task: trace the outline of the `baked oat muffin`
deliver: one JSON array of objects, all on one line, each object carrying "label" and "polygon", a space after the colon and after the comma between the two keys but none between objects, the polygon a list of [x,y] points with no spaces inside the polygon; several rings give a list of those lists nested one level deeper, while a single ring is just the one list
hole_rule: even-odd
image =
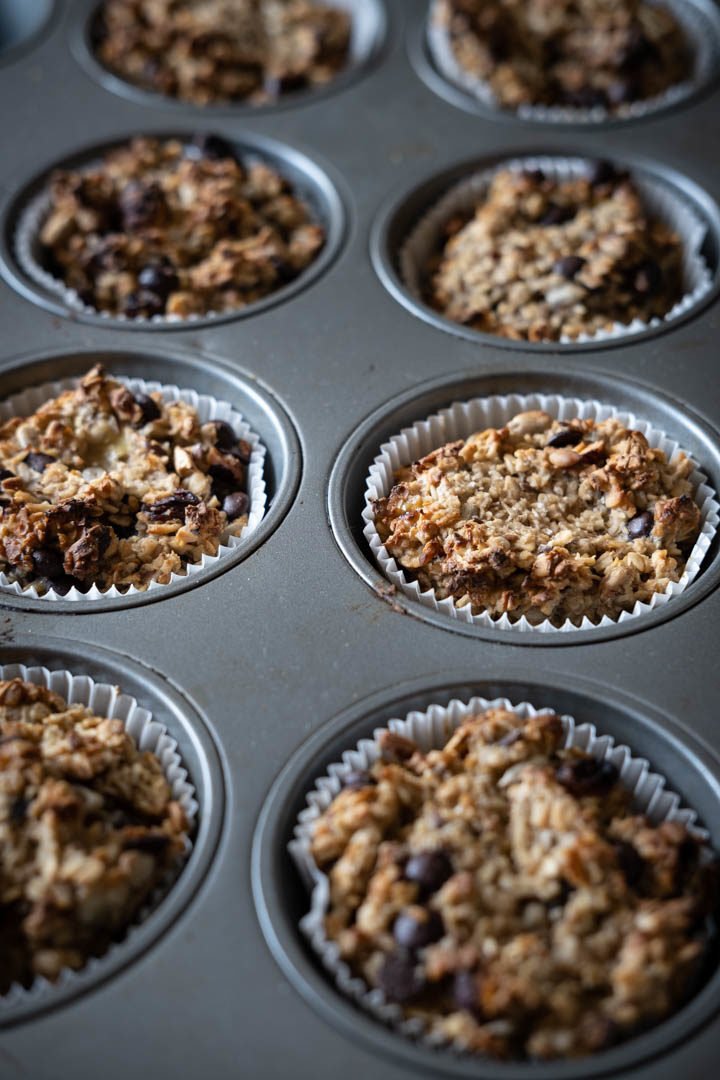
[{"label": "baked oat muffin", "polygon": [[50,208],[39,235],[43,264],[89,307],[114,316],[183,318],[238,309],[265,297],[293,279],[314,260],[324,244],[324,231],[285,178],[260,160],[237,161],[229,144],[216,135],[200,135],[189,146],[173,139],[138,138],[105,154],[100,164],[77,170],[56,170],[50,184]]},{"label": "baked oat muffin", "polygon": [[447,318],[476,330],[514,339],[536,341],[571,339],[613,329],[614,325],[663,318],[683,296],[682,241],[667,225],[649,215],[631,178],[605,162],[588,163],[587,174],[563,180],[550,178],[539,171],[499,170],[471,216],[454,215],[446,225],[442,249],[431,258],[427,271],[430,304]]},{"label": "baked oat muffin", "polygon": [[239,536],[248,520],[249,500],[246,490],[246,472],[252,449],[224,420],[201,424],[195,409],[182,401],[164,402],[160,394],[135,394],[96,365],[76,386],[41,405],[31,417],[15,416],[0,426],[0,571],[25,588],[33,585],[41,594],[49,588],[65,595],[73,586],[86,593],[91,587],[146,590],[152,582],[167,583],[173,573],[181,574],[205,555],[216,556],[220,544],[232,535]]},{"label": "baked oat muffin", "polygon": [[520,106],[562,106],[583,109],[601,108],[613,112],[657,96],[692,76],[692,51],[681,24],[666,5],[638,0],[438,0],[433,11],[437,25],[448,34],[450,47],[458,65],[471,76],[487,84],[501,108],[516,109]]},{"label": "baked oat muffin", "polygon": [[471,1052],[516,1060],[577,1057],[604,1049],[665,1018],[693,991],[715,930],[706,919],[716,908],[716,866],[697,837],[677,821],[654,824],[635,811],[613,765],[575,749],[565,749],[562,722],[556,715],[539,714],[526,720],[502,708],[492,708],[463,722],[442,748],[423,753],[411,740],[387,730],[380,738],[381,756],[368,772],[353,770],[344,777],[344,787],[314,825],[311,857],[330,880],[325,930],[354,974],[401,1006],[404,1018],[421,1018],[427,1031]]},{"label": "baked oat muffin", "polygon": [[395,474],[395,483],[388,496],[373,502],[375,525],[386,550],[421,588],[496,619],[506,613],[513,621],[523,616],[534,625],[548,619],[555,625],[616,617],[679,581],[700,529],[701,517],[689,478],[694,464],[681,452],[669,462],[662,450],[651,448],[642,432],[627,429],[617,420],[572,419],[559,422],[540,410],[517,414],[502,429],[490,428],[441,447]]},{"label": "baked oat muffin", "polygon": [[142,88],[198,105],[218,104],[245,101],[255,104],[269,102],[288,92],[324,84],[331,80],[348,63],[351,32],[351,15],[340,7],[311,0],[105,0],[95,26],[95,52],[102,63],[117,76]]},{"label": "baked oat muffin", "polygon": [[68,705],[61,696],[41,687],[17,678],[0,682],[0,994],[16,982],[28,986],[36,975],[55,980],[63,968],[78,969],[118,940],[185,852],[189,827],[182,806],[174,800],[159,759],[149,752],[140,752],[120,720],[100,717],[82,705]]}]

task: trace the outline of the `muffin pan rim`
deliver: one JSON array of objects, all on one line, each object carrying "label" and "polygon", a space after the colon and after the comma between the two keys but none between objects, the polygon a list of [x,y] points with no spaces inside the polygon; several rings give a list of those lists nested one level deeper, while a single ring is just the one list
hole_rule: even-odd
[{"label": "muffin pan rim", "polygon": [[[351,89],[355,83],[368,75],[376,64],[381,62],[391,33],[391,15],[386,6],[386,0],[369,0],[373,9],[372,17],[375,23],[369,48],[359,60],[342,69],[327,83],[282,95],[278,99],[266,104],[250,105],[241,101],[234,103],[199,105],[143,88],[129,82],[105,67],[95,54],[90,40],[93,22],[97,17],[103,0],[83,0],[73,14],[69,32],[69,47],[75,59],[85,73],[106,91],[136,105],[168,110],[178,115],[194,113],[199,121],[204,117],[208,118],[245,120],[283,112],[325,100],[335,94]],[[354,0],[366,4],[368,0]]]},{"label": "muffin pan rim", "polygon": [[474,98],[471,93],[452,83],[435,66],[427,40],[427,17],[416,25],[410,27],[407,34],[407,51],[411,64],[419,79],[434,93],[447,103],[468,113],[501,123],[525,124],[530,129],[545,129],[553,133],[562,132],[582,133],[607,131],[645,123],[691,106],[713,91],[720,82],[720,12],[711,0],[690,0],[713,25],[716,36],[716,69],[713,75],[692,87],[677,100],[654,108],[644,115],[623,118],[612,115],[601,121],[540,119],[518,116],[514,110],[500,107],[493,107]]},{"label": "muffin pan rim", "polygon": [[60,17],[60,5],[59,0],[47,0],[45,13],[41,17],[35,29],[28,35],[7,48],[0,49],[0,70],[6,65],[14,64],[27,53],[36,48],[54,28]]},{"label": "muffin pan rim", "polygon": [[199,807],[197,825],[192,850],[178,877],[156,908],[140,923],[130,928],[131,939],[115,945],[108,957],[101,957],[94,971],[79,970],[64,986],[47,985],[9,1005],[0,1000],[0,1030],[8,1029],[70,1004],[115,978],[155,947],[161,939],[177,925],[195,899],[210,872],[225,828],[226,780],[214,733],[193,701],[178,687],[151,667],[104,645],[84,643],[81,657],[62,639],[44,634],[29,636],[23,635],[0,647],[0,664],[22,663],[29,667],[39,665],[55,671],[65,667],[74,674],[88,674],[98,682],[115,682],[124,691],[123,674],[137,683],[135,696],[146,706],[176,740],[183,764],[192,778]]},{"label": "muffin pan rim", "polygon": [[[720,799],[720,755],[669,715],[643,699],[590,678],[548,668],[523,680],[499,663],[484,677],[485,664],[439,676],[421,676],[376,690],[326,721],[295,749],[273,781],[256,822],[252,848],[252,886],[256,912],[263,935],[276,963],[305,1001],[328,1022],[358,1044],[371,1045],[375,1053],[437,1076],[483,1077],[489,1080],[583,1080],[632,1068],[670,1048],[710,1022],[720,1008],[720,968],[716,968],[699,992],[665,1021],[610,1050],[581,1059],[555,1060],[547,1064],[502,1063],[476,1055],[461,1058],[446,1050],[433,1051],[417,1046],[361,1011],[337,989],[315,961],[301,934],[296,913],[288,913],[287,875],[280,870],[283,860],[291,861],[286,851],[299,812],[316,779],[348,749],[392,718],[457,697],[464,701],[475,695],[487,698],[508,697],[514,705],[525,700],[538,707],[552,706],[552,695],[569,691],[571,700],[584,701],[586,709],[606,710],[608,701],[634,728],[665,747],[670,755],[685,754],[681,769],[689,779],[692,770],[708,789],[711,802]],[[671,789],[680,791],[683,803],[695,810],[694,801],[633,737],[615,739],[629,746],[632,755],[649,758],[651,769],[667,777]],[[581,707],[557,704],[558,713],[570,712],[578,723],[596,722],[592,714],[584,716]],[[309,908],[309,894],[302,890],[303,912]],[[597,721],[598,735],[614,732]],[[711,824],[701,816],[700,824]]]},{"label": "muffin pan rim", "polygon": [[[377,567],[362,534],[365,481],[369,467],[386,438],[456,401],[464,401],[487,394],[554,393],[568,397],[595,398],[650,419],[643,409],[645,399],[680,417],[685,425],[669,428],[681,447],[697,458],[697,452],[688,444],[683,432],[696,432],[701,444],[714,456],[714,461],[700,455],[698,465],[711,478],[720,476],[720,433],[690,407],[679,405],[654,385],[625,376],[621,379],[585,365],[581,370],[553,368],[546,362],[540,366],[494,367],[480,371],[469,369],[428,380],[386,400],[361,421],[349,435],[332,463],[327,484],[327,508],[329,522],[336,544],[353,569],[376,594],[397,609],[439,628],[474,638],[508,644],[553,647],[579,645],[634,635],[680,615],[712,593],[720,582],[720,539],[717,534],[696,579],[679,595],[650,612],[612,626],[570,630],[555,634],[478,626],[448,617],[398,591]],[[638,399],[622,395],[623,386]]]},{"label": "muffin pan rim", "polygon": [[612,162],[660,180],[665,187],[687,199],[708,227],[706,243],[711,245],[714,265],[709,266],[713,281],[711,286],[689,309],[667,322],[638,331],[607,338],[577,342],[515,340],[487,332],[474,330],[435,311],[427,301],[415,297],[403,280],[398,263],[401,247],[419,221],[453,186],[474,173],[515,159],[545,157],[574,158],[591,161],[599,159],[597,150],[585,149],[573,142],[572,146],[513,146],[488,155],[477,155],[452,162],[441,170],[426,171],[398,193],[394,192],[382,202],[372,222],[369,237],[370,258],[377,277],[391,297],[410,313],[436,329],[482,346],[492,346],[535,354],[551,353],[571,355],[629,347],[663,335],[696,318],[720,296],[720,206],[699,182],[672,166],[664,165],[655,158],[625,152],[609,158]]},{"label": "muffin pan rim", "polygon": [[[111,138],[86,143],[28,176],[14,177],[0,203],[0,276],[21,296],[53,314],[90,326],[155,333],[204,330],[262,314],[282,303],[291,300],[321,279],[341,254],[351,227],[348,196],[344,193],[345,183],[335,166],[318,155],[283,139],[250,129],[223,135],[240,156],[257,157],[269,163],[293,183],[294,190],[310,204],[312,220],[325,226],[326,241],[318,256],[292,281],[258,300],[233,310],[164,322],[119,317],[75,308],[31,278],[20,263],[16,250],[16,230],[23,213],[34,199],[45,189],[53,171],[59,168],[81,168],[96,162],[103,154],[128,142],[135,137],[175,139],[189,143],[196,133],[221,133],[208,124],[191,125],[186,122],[179,126],[154,125],[131,129],[124,128]],[[296,176],[302,176],[302,183],[297,185]],[[322,213],[316,209],[322,203]]]},{"label": "muffin pan rim", "polygon": [[[0,606],[50,614],[85,615],[139,607],[190,591],[237,567],[269,540],[289,512],[295,500],[302,478],[303,464],[300,440],[287,408],[267,386],[240,365],[229,367],[223,359],[206,351],[188,352],[173,348],[160,352],[156,345],[149,344],[141,349],[84,346],[63,350],[44,350],[15,357],[2,375],[13,383],[3,394],[3,399],[30,385],[40,385],[48,380],[41,376],[28,380],[22,378],[22,372],[52,369],[56,378],[84,374],[95,361],[106,363],[109,374],[123,373],[118,367],[112,368],[113,359],[120,364],[145,361],[157,366],[149,372],[162,382],[173,381],[162,374],[162,365],[179,361],[180,388],[197,389],[194,385],[184,386],[182,377],[186,370],[209,363],[243,396],[241,400],[230,398],[230,403],[248,419],[244,402],[253,402],[266,423],[258,433],[266,451],[265,480],[282,470],[269,494],[265,515],[257,527],[234,552],[193,574],[162,587],[130,595],[86,601],[46,600],[0,589]],[[278,461],[266,437],[269,425],[273,428],[283,460]],[[50,368],[54,364],[61,364],[63,370]]]}]

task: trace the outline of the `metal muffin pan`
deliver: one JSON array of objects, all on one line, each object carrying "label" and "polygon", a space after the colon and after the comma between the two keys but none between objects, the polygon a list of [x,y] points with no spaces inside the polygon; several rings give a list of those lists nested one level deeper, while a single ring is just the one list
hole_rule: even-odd
[{"label": "metal muffin pan", "polygon": [[[98,1059],[108,1080],[125,1080],[130,1072],[157,1076],[321,1080],[452,1075],[469,1063],[419,1050],[356,1011],[311,962],[293,922],[302,907],[283,847],[294,806],[326,761],[382,717],[463,687],[472,692],[505,688],[518,697],[591,716],[653,762],[714,830],[720,751],[717,717],[718,563],[713,551],[691,591],[667,605],[667,620],[645,620],[624,637],[569,634],[561,648],[470,634],[414,616],[377,586],[350,517],[362,464],[383,434],[470,389],[584,387],[663,423],[717,480],[720,410],[717,352],[720,309],[714,294],[691,318],[651,337],[573,351],[467,339],[416,317],[390,295],[372,267],[370,235],[384,207],[462,162],[550,150],[637,161],[688,178],[714,205],[720,201],[716,123],[720,94],[714,87],[684,106],[646,121],[569,131],[459,109],[425,86],[409,60],[406,43],[424,27],[426,0],[387,0],[388,30],[384,48],[360,78],[286,108],[204,111],[130,99],[109,91],[78,62],[71,45],[89,5],[67,0],[32,48],[0,67],[0,102],[8,135],[0,174],[6,212],[28,182],[85,146],[103,146],[138,132],[213,130],[232,140],[274,140],[321,164],[344,204],[346,228],[333,265],[290,296],[244,318],[181,325],[171,332],[77,317],[0,281],[0,396],[110,356],[109,368],[158,377],[227,398],[249,417],[276,465],[276,509],[285,452],[271,418],[284,417],[297,491],[251,555],[196,585],[132,606],[22,604],[0,596],[2,658],[35,662],[42,649],[55,650],[65,668],[99,663],[104,678],[177,696],[194,731],[208,730],[218,756],[225,805],[221,833],[203,880],[182,912],[134,961],[69,1003],[54,994],[42,1015],[4,1027],[0,1049],[2,1078],[96,1077]],[[636,1080],[707,1075],[720,1054],[720,997],[714,979],[675,1020],[618,1049],[616,1057],[559,1066],[567,1078],[599,1073]],[[503,1080],[513,1068],[477,1060],[472,1075]]]},{"label": "metal muffin pan", "polygon": [[76,57],[85,70],[105,88],[139,104],[160,105],[179,114],[195,111],[198,116],[232,114],[280,109],[308,103],[345,88],[371,67],[383,48],[387,27],[386,13],[382,0],[340,0],[338,5],[352,13],[353,23],[349,64],[338,76],[323,85],[282,94],[278,100],[257,107],[241,102],[207,106],[194,106],[137,86],[121,78],[103,65],[95,53],[94,44],[103,0],[80,0],[71,33],[71,47]]},{"label": "metal muffin pan", "polygon": [[20,5],[14,0],[0,0],[0,64],[10,61],[17,57],[19,51],[31,46],[46,27],[53,13],[54,0],[24,0]]},{"label": "metal muffin pan", "polygon": [[[62,295],[32,278],[18,258],[16,240],[18,224],[27,205],[46,188],[52,173],[56,168],[82,169],[95,163],[108,151],[135,135],[152,135],[159,138],[176,138],[190,143],[195,131],[208,131],[206,123],[189,130],[129,131],[125,136],[87,147],[59,161],[49,162],[42,174],[27,181],[18,195],[10,198],[8,205],[0,207],[3,229],[0,235],[0,271],[13,286],[50,310],[89,322],[99,322],[104,325],[167,331],[192,326],[209,325],[254,314],[280,303],[308,285],[331,265],[342,243],[345,227],[343,203],[337,188],[324,168],[300,151],[271,139],[250,134],[228,139],[239,160],[261,159],[291,181],[295,192],[306,202],[313,220],[325,228],[325,243],[317,258],[292,281],[259,300],[230,311],[190,317],[187,321],[126,319],[85,308],[75,308]],[[56,279],[60,293],[64,291],[61,280]]]}]

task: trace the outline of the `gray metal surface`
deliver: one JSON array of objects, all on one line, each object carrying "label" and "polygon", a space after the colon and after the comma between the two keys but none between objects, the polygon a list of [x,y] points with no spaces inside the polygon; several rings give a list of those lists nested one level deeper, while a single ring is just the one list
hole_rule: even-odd
[{"label": "gray metal surface", "polygon": [[[260,547],[211,579],[144,604],[113,608],[7,603],[0,608],[0,661],[57,653],[59,666],[97,665],[107,649],[113,678],[129,657],[128,676],[139,687],[146,668],[148,701],[164,685],[188,720],[209,732],[220,762],[217,797],[224,797],[221,834],[206,874],[172,924],[123,970],[72,1002],[0,1031],[0,1076],[28,1078],[224,1077],[409,1080],[424,1068],[443,1076],[443,1057],[420,1063],[416,1052],[351,1010],[319,975],[292,929],[301,902],[280,847],[304,775],[309,784],[345,733],[349,742],[411,697],[429,701],[452,687],[507,687],[536,701],[575,702],[576,715],[588,710],[602,727],[603,700],[608,700],[607,726],[652,760],[716,830],[720,819],[716,790],[720,771],[717,658],[720,599],[712,558],[691,603],[669,603],[666,620],[637,623],[630,634],[593,641],[571,633],[566,644],[528,646],[500,635],[481,638],[394,608],[354,569],[333,535],[328,513],[356,505],[360,493],[328,503],[330,471],[362,422],[397,396],[425,393],[418,384],[553,377],[555,387],[582,379],[604,385],[613,399],[646,402],[696,451],[716,487],[719,482],[720,381],[717,376],[718,302],[664,334],[601,349],[559,353],[466,340],[413,315],[389,294],[373,269],[368,242],[373,224],[387,201],[466,159],[546,149],[630,158],[678,171],[719,202],[718,90],[648,121],[587,132],[471,114],[438,96],[417,76],[408,51],[424,15],[425,0],[390,1],[387,43],[365,71],[337,92],[265,112],[203,112],[125,98],[104,88],[77,60],[71,48],[87,3],[63,3],[33,48],[0,67],[0,104],[6,132],[0,175],[3,201],[57,160],[132,132],[209,128],[231,138],[268,135],[326,166],[345,203],[347,226],[339,255],[321,276],[287,300],[250,317],[166,332],[102,326],[52,313],[0,281],[0,394],[18,389],[20,357],[61,354],[72,370],[75,353],[139,353],[138,366],[159,355],[171,380],[225,392],[242,410],[259,388],[258,425],[287,415],[298,437],[299,455],[283,422],[272,455],[282,470],[284,430],[298,485]],[[720,1053],[717,984],[710,984],[686,1021],[648,1038],[641,1063],[589,1065],[639,1080],[710,1076]],[[472,1070],[477,1077],[511,1076],[513,1071],[479,1061]],[[278,787],[272,783],[299,749]]]}]

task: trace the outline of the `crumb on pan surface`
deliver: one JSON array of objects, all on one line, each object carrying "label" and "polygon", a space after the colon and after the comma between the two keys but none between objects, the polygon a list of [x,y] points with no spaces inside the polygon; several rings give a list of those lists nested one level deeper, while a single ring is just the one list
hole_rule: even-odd
[{"label": "crumb on pan surface", "polygon": [[248,520],[247,468],[252,448],[223,420],[201,424],[195,408],[181,401],[164,402],[160,393],[135,394],[97,365],[72,388],[41,405],[32,416],[15,416],[0,425],[0,571],[23,588],[33,585],[41,594],[51,588],[64,595],[74,586],[85,593],[93,584],[103,591],[110,587],[146,589],[152,582],[169,583],[172,573],[182,574],[188,565],[217,554],[219,546],[230,535],[239,536]]},{"label": "crumb on pan surface", "polygon": [[123,933],[184,854],[189,831],[184,811],[172,795],[159,759],[149,752],[140,752],[120,720],[99,717],[83,705],[68,705],[60,695],[17,678],[0,682],[0,993],[16,983],[28,986],[37,975],[54,981],[64,968],[81,969],[90,958],[101,955]]},{"label": "crumb on pan surface", "polygon": [[450,319],[476,330],[518,340],[538,341],[568,339],[610,331],[618,324],[627,325],[638,319],[645,322],[666,316],[683,297],[683,247],[680,237],[663,222],[649,215],[631,178],[606,161],[588,162],[587,174],[566,179],[549,178],[540,170],[501,169],[493,178],[486,194],[479,199],[473,215],[455,215],[446,223],[439,251],[433,255],[426,270],[428,300],[432,307]]},{"label": "crumb on pan surface", "polygon": [[458,65],[472,77],[487,83],[500,107],[516,109],[520,106],[559,106],[585,110],[597,108],[620,113],[630,104],[656,97],[692,75],[692,50],[681,24],[667,5],[636,0],[440,0],[435,9],[436,22],[448,33],[450,46]]},{"label": "crumb on pan surface", "polygon": [[348,64],[352,23],[349,12],[329,3],[319,3],[308,0],[104,0],[96,30],[96,53],[101,62],[113,73],[139,87],[198,105],[219,104],[243,101],[261,105],[290,92],[327,83]]},{"label": "crumb on pan surface", "polygon": [[548,619],[554,624],[616,617],[678,581],[700,530],[701,516],[689,478],[694,464],[680,451],[669,462],[662,450],[651,448],[642,432],[627,429],[615,418],[597,422],[590,419],[554,420],[541,410],[517,414],[503,428],[489,428],[442,447],[395,473],[395,483],[388,496],[373,502],[376,529],[388,553],[424,590],[431,589],[440,600],[451,596],[457,605],[498,618],[505,613],[514,620],[524,616],[534,625]]},{"label": "crumb on pan surface", "polygon": [[92,309],[116,316],[149,318],[160,316],[176,319],[235,310],[262,299],[297,277],[316,257],[324,245],[325,234],[291,184],[270,165],[259,160],[238,161],[230,145],[216,135],[198,135],[193,143],[140,137],[106,153],[100,163],[77,170],[55,170],[49,185],[50,207],[40,229],[39,242],[43,265]]},{"label": "crumb on pan surface", "polygon": [[614,766],[576,749],[565,749],[561,718],[545,713],[526,719],[496,706],[463,722],[442,748],[423,753],[412,740],[386,730],[380,737],[381,757],[368,770],[346,772],[343,788],[315,823],[311,847],[313,859],[330,880],[325,930],[354,974],[401,1006],[405,1019],[420,1018],[428,1032],[468,1051],[508,1059],[546,1059],[583,1056],[606,1048],[667,1017],[693,991],[711,942],[717,865],[696,835],[676,821],[653,824],[636,812]]}]

